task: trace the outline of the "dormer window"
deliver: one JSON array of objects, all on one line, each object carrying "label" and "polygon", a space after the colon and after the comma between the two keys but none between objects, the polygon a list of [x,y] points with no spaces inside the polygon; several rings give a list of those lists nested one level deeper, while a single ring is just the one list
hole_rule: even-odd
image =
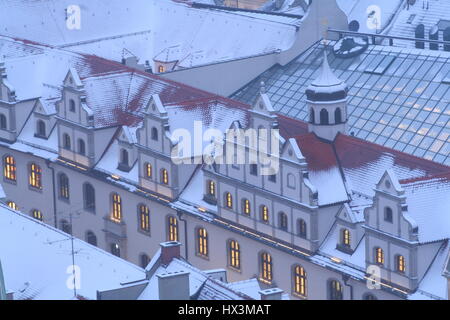
[{"label": "dormer window", "polygon": [[351,240],[350,235],[350,231],[347,229],[342,229],[341,232],[341,245],[345,247],[350,247],[350,242]]},{"label": "dormer window", "polygon": [[0,114],[0,129],[2,130],[6,130],[7,128],[7,120],[5,115],[4,114]]},{"label": "dormer window", "polygon": [[396,255],[395,261],[396,263],[396,270],[397,272],[404,273],[406,269],[405,259],[404,256],[400,255]]},{"label": "dormer window", "polygon": [[71,140],[69,135],[67,134],[63,134],[63,148],[67,150],[70,150],[71,148]]},{"label": "dormer window", "polygon": [[150,179],[152,176],[152,165],[149,163],[145,163],[144,168],[146,178]]},{"label": "dormer window", "polygon": [[155,141],[158,141],[158,132],[157,128],[153,127],[151,130],[151,139]]},{"label": "dormer window", "polygon": [[393,222],[393,212],[391,208],[389,207],[385,207],[384,212],[384,221],[391,223]]},{"label": "dormer window", "polygon": [[161,73],[165,72],[165,70],[164,66],[160,65],[158,68],[158,72]]},{"label": "dormer window", "polygon": [[208,180],[208,194],[211,196],[215,196],[216,193],[215,188],[215,182],[211,180]]},{"label": "dormer window", "polygon": [[38,120],[36,124],[36,136],[41,137],[45,137],[46,135],[46,126],[44,121],[42,120]]},{"label": "dormer window", "polygon": [[120,159],[120,164],[124,166],[129,166],[129,155],[127,150],[123,149],[121,150]]},{"label": "dormer window", "polygon": [[168,173],[167,169],[162,169],[161,172],[161,182],[166,185],[168,185],[169,181]]},{"label": "dormer window", "polygon": [[378,247],[378,248],[375,249],[375,262],[380,265],[383,265],[384,263],[384,253],[382,249]]},{"label": "dormer window", "polygon": [[69,111],[74,112],[75,112],[75,101],[72,99],[70,99],[69,102]]}]

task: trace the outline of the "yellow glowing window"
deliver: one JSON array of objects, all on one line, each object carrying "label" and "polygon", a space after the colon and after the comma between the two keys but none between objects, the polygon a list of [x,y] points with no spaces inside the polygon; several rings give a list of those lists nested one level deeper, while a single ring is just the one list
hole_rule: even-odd
[{"label": "yellow glowing window", "polygon": [[162,169],[161,172],[161,181],[162,183],[167,185],[169,182],[168,171],[166,169]]},{"label": "yellow glowing window", "polygon": [[244,199],[243,202],[243,211],[246,215],[250,215],[251,211],[250,201],[248,199]]},{"label": "yellow glowing window", "polygon": [[114,193],[112,196],[112,220],[117,221],[115,222],[120,222],[122,217],[122,207],[121,198],[118,194]]},{"label": "yellow glowing window", "polygon": [[306,273],[303,267],[299,266],[296,266],[294,270],[294,293],[295,293],[302,296],[306,296],[306,281],[307,281],[306,277]]},{"label": "yellow glowing window", "polygon": [[269,220],[269,212],[267,206],[263,205],[261,208],[261,220],[264,222],[268,222]]},{"label": "yellow glowing window", "polygon": [[225,198],[226,202],[226,206],[229,208],[232,208],[232,197],[231,193],[227,192]]},{"label": "yellow glowing window", "polygon": [[30,166],[29,181],[29,185],[35,188],[41,189],[42,187],[42,172],[41,167],[33,163]]},{"label": "yellow glowing window", "polygon": [[208,256],[208,237],[206,229],[202,228],[199,228],[197,231],[197,240],[198,250],[198,254],[204,256]]},{"label": "yellow glowing window", "polygon": [[403,273],[404,273],[406,269],[405,260],[404,256],[398,255],[396,260],[397,264],[397,271]]},{"label": "yellow glowing window", "polygon": [[240,269],[240,247],[238,242],[234,240],[230,240],[232,241],[229,241],[229,263],[231,267],[238,269]]},{"label": "yellow glowing window", "polygon": [[261,254],[261,272],[260,277],[263,282],[271,282],[273,278],[272,269],[272,259],[271,255],[265,252]]},{"label": "yellow glowing window", "polygon": [[158,71],[159,73],[163,73],[165,70],[164,66],[159,66]]},{"label": "yellow glowing window", "polygon": [[69,180],[66,174],[60,174],[59,177],[59,194],[61,198],[65,199],[69,199]]},{"label": "yellow glowing window", "polygon": [[14,210],[18,210],[18,207],[16,203],[12,201],[8,201],[7,204],[8,206]]},{"label": "yellow glowing window", "polygon": [[382,249],[380,248],[376,248],[375,253],[375,259],[376,263],[380,264],[384,264],[384,253]]},{"label": "yellow glowing window", "polygon": [[145,173],[147,178],[151,178],[152,176],[152,168],[151,164],[147,163],[145,165]]},{"label": "yellow glowing window", "polygon": [[150,230],[150,220],[149,222],[150,217],[149,213],[149,209],[148,207],[144,205],[140,205],[139,208],[140,226],[141,230],[147,232],[151,231]]},{"label": "yellow glowing window", "polygon": [[176,218],[172,216],[171,215],[168,219],[168,240],[171,241],[178,241],[178,222]]},{"label": "yellow glowing window", "polygon": [[4,177],[9,180],[12,181],[16,181],[16,163],[14,157],[10,156],[6,156],[4,159]]},{"label": "yellow glowing window", "polygon": [[214,181],[209,180],[208,185],[208,191],[210,195],[215,196],[215,185]]},{"label": "yellow glowing window", "polygon": [[32,214],[33,218],[34,218],[40,221],[43,221],[43,215],[41,211],[34,209],[32,212]]},{"label": "yellow glowing window", "polygon": [[342,232],[342,244],[345,246],[350,246],[350,233],[348,229],[343,229]]}]

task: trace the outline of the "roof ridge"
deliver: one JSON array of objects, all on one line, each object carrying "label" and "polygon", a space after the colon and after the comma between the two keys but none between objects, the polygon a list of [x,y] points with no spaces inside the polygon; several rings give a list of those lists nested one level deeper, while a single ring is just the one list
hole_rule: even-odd
[{"label": "roof ridge", "polygon": [[449,167],[449,171],[436,174],[427,175],[425,176],[412,178],[404,179],[399,180],[399,183],[403,185],[410,184],[418,182],[425,182],[431,180],[442,178],[448,178],[449,182],[450,180],[450,169]]}]

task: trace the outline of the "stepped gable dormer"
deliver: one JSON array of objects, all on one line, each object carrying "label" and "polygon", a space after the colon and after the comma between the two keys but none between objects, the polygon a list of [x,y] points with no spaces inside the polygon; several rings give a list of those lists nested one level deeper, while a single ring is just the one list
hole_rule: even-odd
[{"label": "stepped gable dormer", "polygon": [[348,88],[346,83],[336,77],[329,65],[326,51],[324,51],[324,56],[321,71],[319,77],[310,84],[306,91],[307,101],[309,109],[309,131],[314,133],[321,138],[330,141],[334,140],[338,133],[347,133],[347,98]]}]

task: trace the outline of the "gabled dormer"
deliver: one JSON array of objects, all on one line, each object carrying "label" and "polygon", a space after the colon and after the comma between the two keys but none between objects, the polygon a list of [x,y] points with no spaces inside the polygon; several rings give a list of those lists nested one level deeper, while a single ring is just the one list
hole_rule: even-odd
[{"label": "gabled dormer", "polygon": [[364,232],[362,228],[362,224],[364,223],[364,218],[362,210],[358,208],[356,209],[351,208],[349,204],[347,202],[341,206],[336,216],[336,226],[334,232],[335,239],[336,243],[336,248],[341,251],[346,253],[351,254],[355,251],[363,236]]},{"label": "gabled dormer", "polygon": [[38,138],[44,139],[48,139],[50,135],[55,124],[55,118],[53,117],[56,113],[55,106],[52,101],[46,101],[39,98],[36,102],[33,112],[32,119],[32,124],[34,127],[34,136]]},{"label": "gabled dormer", "polygon": [[266,92],[266,90],[264,82],[261,82],[260,92],[258,97],[255,103],[250,111],[251,117],[250,127],[258,130],[263,129],[269,130],[278,128],[277,116],[269,97]]},{"label": "gabled dormer", "polygon": [[9,83],[4,62],[0,62],[0,101],[5,102],[12,103],[16,101],[16,96],[14,87]]},{"label": "gabled dormer", "polygon": [[137,160],[137,150],[136,145],[137,141],[136,134],[136,128],[131,128],[127,126],[123,126],[120,131],[117,140],[118,148],[117,153],[118,164],[117,168],[122,171],[129,172],[134,165]]}]

